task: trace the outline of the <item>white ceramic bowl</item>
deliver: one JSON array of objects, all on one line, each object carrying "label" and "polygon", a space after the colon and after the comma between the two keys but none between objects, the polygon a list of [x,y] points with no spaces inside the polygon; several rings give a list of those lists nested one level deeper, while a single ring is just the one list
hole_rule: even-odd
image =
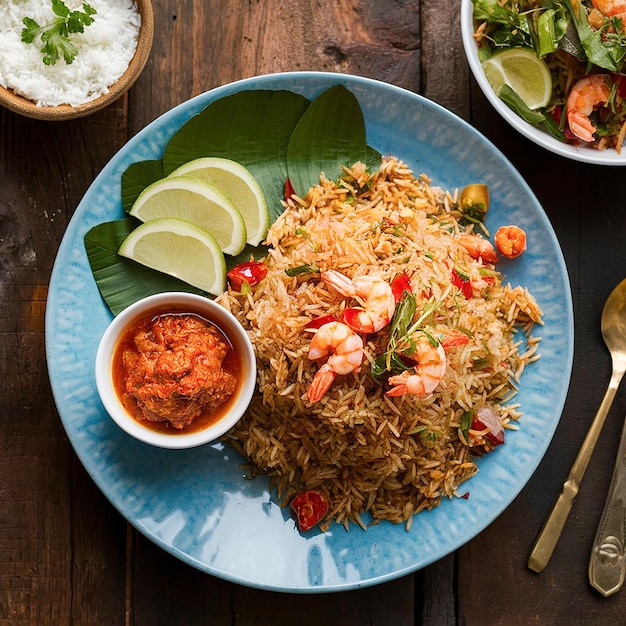
[{"label": "white ceramic bowl", "polygon": [[[254,391],[256,379],[256,363],[253,347],[243,328],[233,315],[220,305],[205,297],[183,292],[168,292],[147,297],[133,304],[121,312],[106,329],[100,341],[96,356],[95,375],[98,392],[105,408],[113,420],[126,432],[142,442],[164,448],[189,448],[215,441],[232,428],[243,415],[249,405]],[[210,320],[226,334],[241,357],[241,367],[243,379],[237,388],[236,395],[224,415],[216,422],[196,432],[170,434],[156,431],[144,426],[130,415],[124,407],[114,387],[112,370],[113,354],[123,333],[133,322],[150,314],[170,313],[171,312],[191,312]]]},{"label": "white ceramic bowl", "polygon": [[474,30],[473,19],[473,5],[472,0],[462,0],[461,9],[461,27],[464,49],[471,70],[479,86],[489,101],[499,114],[514,128],[528,139],[554,153],[577,161],[610,166],[626,166],[626,146],[620,155],[613,149],[601,151],[586,147],[566,144],[557,140],[548,133],[526,122],[509,108],[494,92],[485,76],[478,57],[478,51],[475,41],[472,36]]}]

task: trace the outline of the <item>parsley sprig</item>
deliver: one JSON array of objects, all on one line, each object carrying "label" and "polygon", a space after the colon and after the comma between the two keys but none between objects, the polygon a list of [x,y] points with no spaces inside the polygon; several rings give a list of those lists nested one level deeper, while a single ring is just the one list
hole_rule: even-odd
[{"label": "parsley sprig", "polygon": [[22,42],[31,43],[39,36],[43,45],[40,50],[43,55],[43,64],[48,65],[54,65],[62,55],[67,64],[71,64],[78,53],[77,49],[70,39],[70,34],[84,32],[84,27],[88,26],[93,23],[96,10],[87,3],[83,1],[82,10],[70,10],[62,0],[51,0],[53,13],[57,16],[51,23],[41,26],[33,19],[26,16],[22,21],[25,27],[21,33]]}]

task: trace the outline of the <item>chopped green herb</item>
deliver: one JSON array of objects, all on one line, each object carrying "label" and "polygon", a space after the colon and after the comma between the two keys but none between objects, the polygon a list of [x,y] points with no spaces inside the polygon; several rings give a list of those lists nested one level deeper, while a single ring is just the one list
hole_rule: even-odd
[{"label": "chopped green herb", "polygon": [[303,265],[286,269],[285,272],[289,277],[297,276],[303,274],[316,273],[320,272],[319,268],[314,264],[305,264]]},{"label": "chopped green herb", "polygon": [[459,428],[462,434],[466,442],[469,436],[469,430],[471,426],[473,420],[474,414],[473,410],[463,412],[460,422]]},{"label": "chopped green herb", "polygon": [[21,33],[21,40],[26,43],[31,43],[39,36],[43,45],[40,50],[43,55],[43,64],[48,65],[54,65],[62,55],[67,64],[71,64],[78,53],[77,49],[70,39],[70,34],[85,32],[83,28],[93,23],[96,10],[84,1],[82,5],[82,11],[78,10],[71,11],[62,0],[51,0],[53,13],[57,16],[51,23],[41,26],[32,18],[26,16],[22,21],[25,27]]}]

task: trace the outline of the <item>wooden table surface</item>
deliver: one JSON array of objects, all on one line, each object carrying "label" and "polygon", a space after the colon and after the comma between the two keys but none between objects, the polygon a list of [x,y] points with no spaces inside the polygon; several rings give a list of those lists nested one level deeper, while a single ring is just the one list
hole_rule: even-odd
[{"label": "wooden table surface", "polygon": [[[0,109],[0,625],[305,624],[371,625],[624,624],[626,590],[606,599],[591,588],[586,577],[589,552],[609,484],[626,405],[626,390],[619,389],[561,540],[547,569],[540,576],[526,569],[527,554],[565,479],[609,382],[610,360],[600,334],[600,315],[605,298],[626,273],[626,190],[624,169],[581,164],[553,155],[521,137],[496,115],[471,78],[461,45],[458,0],[243,0],[155,0],[155,42],[147,67],[129,94],[99,113],[71,122],[37,122]],[[382,80],[422,94],[467,120],[500,148],[527,180],[551,220],[562,247],[570,277],[575,317],[575,360],[564,414],[545,458],[518,497],[498,519],[461,549],[416,573],[367,589],[318,595],[283,594],[244,587],[209,576],[177,560],[132,529],[103,496],[78,461],[64,431],[51,394],[45,352],[44,323],[48,283],[60,240],[79,201],[103,166],[137,132],[172,107],[201,92],[244,77],[290,70],[321,70],[354,74]]]}]

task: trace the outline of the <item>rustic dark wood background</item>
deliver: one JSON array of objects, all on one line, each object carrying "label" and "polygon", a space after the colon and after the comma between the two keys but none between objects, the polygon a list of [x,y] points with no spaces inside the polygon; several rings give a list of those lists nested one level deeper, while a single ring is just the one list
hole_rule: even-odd
[{"label": "rustic dark wood background", "polygon": [[[539,576],[526,569],[527,554],[566,477],[608,383],[611,363],[599,331],[602,302],[626,273],[626,170],[575,163],[553,155],[525,140],[498,118],[471,78],[461,45],[458,0],[155,0],[155,42],[147,68],[129,94],[98,114],[71,122],[37,122],[0,109],[0,625],[125,625],[190,624],[247,625],[332,624],[351,626],[587,624],[622,624],[626,618],[626,590],[604,600],[587,582],[588,556],[609,483],[626,404],[626,392],[619,390],[561,540],[546,571]],[[573,376],[563,417],[545,459],[519,496],[497,521],[459,551],[412,575],[364,590],[318,595],[281,594],[245,588],[208,576],[176,560],[134,531],[100,493],[73,453],[54,405],[48,381],[44,339],[44,316],[49,278],[59,243],[75,208],[98,172],[128,139],[165,111],[198,93],[243,77],[289,70],[322,70],[350,73],[383,80],[424,95],[466,119],[493,141],[523,174],[550,217],[564,251],[574,299],[576,338]]]}]

